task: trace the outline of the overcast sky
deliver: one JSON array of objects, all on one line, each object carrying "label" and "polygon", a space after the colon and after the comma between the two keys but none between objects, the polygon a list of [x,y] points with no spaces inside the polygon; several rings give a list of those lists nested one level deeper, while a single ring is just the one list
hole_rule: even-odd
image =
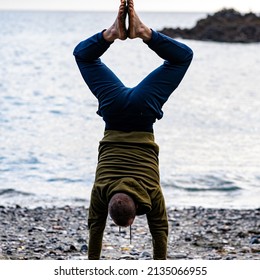
[{"label": "overcast sky", "polygon": [[[186,0],[135,0],[136,9],[140,11],[198,11],[207,12],[216,11],[224,7],[229,8],[234,8],[241,12],[260,12],[260,0]],[[114,11],[118,7],[120,0],[0,0],[0,9],[7,9],[52,10],[110,10]]]}]

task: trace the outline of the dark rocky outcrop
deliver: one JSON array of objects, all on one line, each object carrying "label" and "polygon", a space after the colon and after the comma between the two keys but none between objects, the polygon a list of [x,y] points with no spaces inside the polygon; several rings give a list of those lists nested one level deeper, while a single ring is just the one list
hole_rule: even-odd
[{"label": "dark rocky outcrop", "polygon": [[200,40],[205,41],[230,42],[231,43],[245,43],[260,42],[260,17],[253,13],[242,14],[237,11],[233,9],[224,9],[219,11],[212,15],[209,15],[204,19],[199,20],[194,27],[190,29],[172,28],[165,28],[159,32],[174,38],[178,37],[186,39]]}]

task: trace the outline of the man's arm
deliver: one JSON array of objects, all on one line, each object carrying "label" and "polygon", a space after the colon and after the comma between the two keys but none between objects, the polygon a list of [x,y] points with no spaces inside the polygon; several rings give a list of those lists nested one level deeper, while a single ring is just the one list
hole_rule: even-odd
[{"label": "man's arm", "polygon": [[105,203],[101,201],[99,196],[95,190],[94,188],[92,191],[91,197],[91,201],[89,211],[88,221],[89,233],[89,238],[88,259],[91,260],[96,260],[100,259],[101,249],[102,251],[102,245],[103,233],[106,225],[106,221],[108,213],[107,207],[106,203]]},{"label": "man's arm", "polygon": [[167,257],[167,250],[168,228],[168,222],[165,204],[163,194],[162,196],[161,190],[153,200],[152,203],[152,210],[147,214],[147,218],[150,231],[152,236],[153,244],[153,258],[156,260],[165,260]]},{"label": "man's arm", "polygon": [[105,227],[106,223],[106,219],[101,219],[103,220],[96,220],[95,222],[91,221],[89,221],[89,239],[88,258],[90,260],[99,260],[100,258],[102,248],[102,244],[103,234]]}]

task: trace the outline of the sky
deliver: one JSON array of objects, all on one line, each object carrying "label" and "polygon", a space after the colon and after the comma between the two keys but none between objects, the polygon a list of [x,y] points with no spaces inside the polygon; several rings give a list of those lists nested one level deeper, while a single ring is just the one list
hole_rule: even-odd
[{"label": "sky", "polygon": [[[183,11],[214,12],[224,8],[234,8],[241,12],[251,12],[260,13],[260,0],[185,0],[135,0],[135,6],[138,11]],[[74,10],[79,11],[92,10],[96,11],[98,10],[113,11],[117,9],[120,1],[118,0],[0,0],[0,9],[5,10],[43,10]]]}]

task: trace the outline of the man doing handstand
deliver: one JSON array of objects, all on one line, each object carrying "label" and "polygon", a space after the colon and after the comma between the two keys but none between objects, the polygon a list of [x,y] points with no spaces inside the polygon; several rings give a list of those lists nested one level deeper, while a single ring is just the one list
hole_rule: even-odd
[{"label": "man doing handstand", "polygon": [[[158,159],[159,147],[154,141],[153,124],[163,116],[162,107],[173,91],[177,88],[184,76],[192,60],[193,52],[189,47],[147,27],[140,19],[135,11],[133,0],[121,0],[117,18],[111,27],[94,35],[78,44],[73,52],[83,78],[91,91],[98,100],[98,113],[103,119],[105,123],[105,129],[104,136],[99,145],[99,152],[95,180],[91,195],[88,220],[89,232],[89,242],[88,259],[99,259],[102,247],[102,240],[108,214],[118,226],[126,227],[132,224],[136,215],[146,215],[153,242],[153,259],[166,259],[167,253],[168,224],[165,203],[160,184]],[[125,86],[113,72],[99,59],[117,39],[124,40],[128,38],[132,39],[139,38],[153,51],[164,60],[163,64],[153,71],[136,86],[131,88]],[[129,20],[128,31],[125,23],[127,15]]]}]

